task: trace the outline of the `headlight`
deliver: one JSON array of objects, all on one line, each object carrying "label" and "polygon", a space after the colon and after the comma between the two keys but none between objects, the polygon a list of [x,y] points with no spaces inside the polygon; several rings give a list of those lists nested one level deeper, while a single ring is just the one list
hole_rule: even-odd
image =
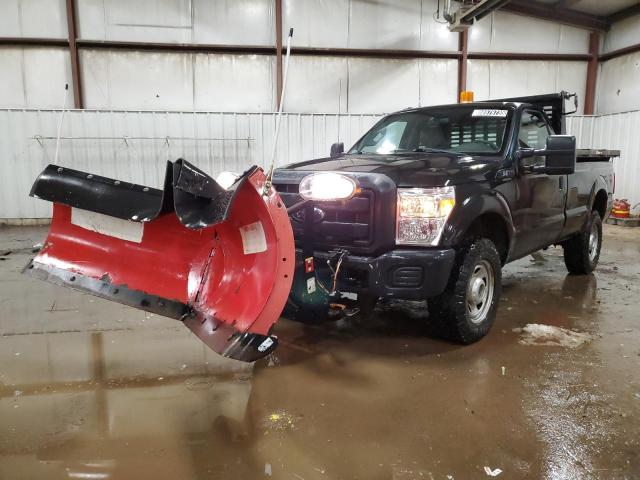
[{"label": "headlight", "polygon": [[353,179],[342,174],[331,172],[322,172],[309,175],[303,178],[300,184],[299,189],[300,196],[305,200],[326,201],[346,200],[352,198],[357,190],[357,185]]},{"label": "headlight", "polygon": [[408,245],[437,245],[448,217],[455,205],[455,191],[453,187],[423,188],[399,188],[397,195],[396,243]]}]

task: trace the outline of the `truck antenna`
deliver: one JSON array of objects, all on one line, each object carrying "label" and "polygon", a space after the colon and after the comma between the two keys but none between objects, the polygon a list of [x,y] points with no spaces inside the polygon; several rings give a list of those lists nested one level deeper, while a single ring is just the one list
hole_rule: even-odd
[{"label": "truck antenna", "polygon": [[58,161],[61,136],[64,117],[66,109],[69,90],[69,86],[67,82],[65,85],[65,91],[62,109],[58,124],[56,142],[56,146],[53,165],[57,165]]},{"label": "truck antenna", "polygon": [[271,191],[273,173],[275,164],[276,153],[281,121],[287,81],[287,77],[289,65],[291,42],[293,34],[293,28],[290,28],[288,37],[287,38],[287,44],[282,87],[279,106],[276,119],[276,126],[273,143],[270,166],[266,178],[263,190],[263,195],[269,195]]}]

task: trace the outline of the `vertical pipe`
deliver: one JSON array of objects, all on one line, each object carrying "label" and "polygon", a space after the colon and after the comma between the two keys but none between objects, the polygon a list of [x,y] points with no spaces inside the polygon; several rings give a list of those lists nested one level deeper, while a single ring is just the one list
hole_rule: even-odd
[{"label": "vertical pipe", "polygon": [[584,115],[593,115],[595,108],[596,87],[598,68],[599,40],[599,32],[595,31],[590,33],[589,44],[589,53],[591,57],[588,63],[587,69],[585,94]]},{"label": "vertical pipe", "polygon": [[68,31],[69,49],[71,64],[72,78],[72,82],[74,94],[74,106],[79,109],[83,108],[83,102],[82,87],[79,66],[79,58],[76,41],[77,37],[76,0],[66,0],[66,7]]},{"label": "vertical pipe", "polygon": [[283,68],[282,45],[282,0],[275,0],[275,28],[276,60],[276,108],[280,105],[282,92],[283,80]]},{"label": "vertical pipe", "polygon": [[468,46],[468,30],[465,30],[459,33],[459,51],[460,55],[458,59],[458,102],[460,102],[460,96],[461,92],[466,91],[467,87],[467,68]]}]

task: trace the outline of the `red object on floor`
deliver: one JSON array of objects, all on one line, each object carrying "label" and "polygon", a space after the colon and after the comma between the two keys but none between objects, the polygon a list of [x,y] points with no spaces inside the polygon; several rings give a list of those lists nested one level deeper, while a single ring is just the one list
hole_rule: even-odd
[{"label": "red object on floor", "polygon": [[616,199],[613,203],[612,212],[611,210],[611,215],[616,218],[630,218],[630,212],[631,208],[630,204],[627,199],[620,200]]}]

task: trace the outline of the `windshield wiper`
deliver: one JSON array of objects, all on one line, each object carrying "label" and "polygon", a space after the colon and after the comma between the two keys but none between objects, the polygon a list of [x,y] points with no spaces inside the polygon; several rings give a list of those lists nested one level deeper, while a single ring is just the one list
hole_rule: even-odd
[{"label": "windshield wiper", "polygon": [[405,149],[397,149],[392,151],[391,153],[445,153],[449,154],[454,152],[447,150],[431,148],[422,147],[418,147],[411,150]]}]

